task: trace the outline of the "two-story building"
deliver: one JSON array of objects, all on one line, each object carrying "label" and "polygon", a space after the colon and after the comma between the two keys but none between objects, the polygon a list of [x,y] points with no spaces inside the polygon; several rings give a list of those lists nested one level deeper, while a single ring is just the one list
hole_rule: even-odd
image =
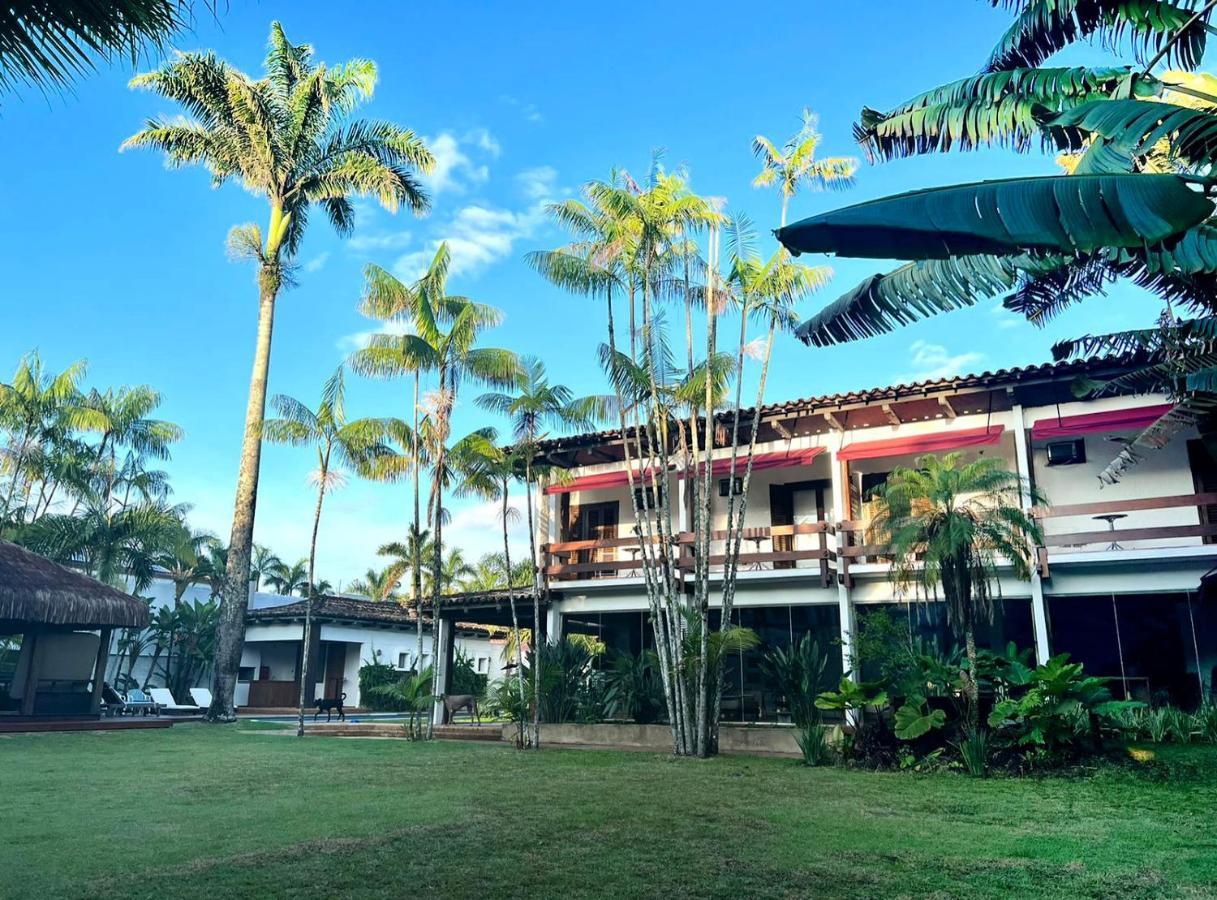
[{"label": "two-story building", "polygon": [[[897,467],[910,467],[926,453],[996,456],[1043,495],[1048,503],[1034,508],[1046,535],[1030,581],[1016,580],[1007,569],[1001,579],[1002,611],[980,637],[987,646],[1033,648],[1038,661],[1066,650],[1092,673],[1115,678],[1116,694],[1169,696],[1181,704],[1212,695],[1217,664],[1217,601],[1200,597],[1201,578],[1217,566],[1217,463],[1193,427],[1183,428],[1159,449],[1139,452],[1142,459],[1113,484],[1102,484],[1097,476],[1132,439],[1171,408],[1163,396],[1116,395],[1080,400],[1072,389],[1078,377],[1105,378],[1123,370],[1117,361],[1093,360],[1032,366],[782,402],[742,412],[744,440],[753,422],[758,430],[733,617],[769,646],[788,644],[810,631],[833,657],[833,677],[849,666],[860,612],[884,606],[908,617],[918,631],[948,639],[942,609],[900,596],[889,581],[890,566],[868,525],[874,512],[869,492]],[[546,631],[551,635],[579,632],[598,635],[612,651],[636,653],[653,642],[621,434],[608,431],[549,440],[540,449],[547,462],[566,471],[541,491],[535,510],[542,542],[539,561],[548,586]],[[777,700],[762,674],[762,652],[751,651],[728,666],[723,717],[750,721],[776,717]],[[713,451],[715,541],[710,552],[712,605],[719,599],[728,496],[742,485],[728,483],[729,448]],[[679,541],[691,544],[690,495],[679,472],[666,472]],[[676,556],[691,579],[691,545]],[[729,431],[730,417],[718,423],[720,436]]]}]

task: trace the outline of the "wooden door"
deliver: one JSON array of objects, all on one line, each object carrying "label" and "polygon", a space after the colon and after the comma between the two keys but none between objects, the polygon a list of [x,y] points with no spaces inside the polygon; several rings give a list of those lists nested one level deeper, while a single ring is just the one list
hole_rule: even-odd
[{"label": "wooden door", "polygon": [[324,698],[329,699],[339,698],[343,692],[346,649],[346,645],[342,643],[327,643],[325,657]]},{"label": "wooden door", "polygon": [[[602,540],[616,538],[618,534],[619,503],[615,502],[606,502],[579,506],[576,521],[579,529],[578,540]],[[594,548],[580,552],[579,562],[601,562],[616,560],[616,548]]]}]

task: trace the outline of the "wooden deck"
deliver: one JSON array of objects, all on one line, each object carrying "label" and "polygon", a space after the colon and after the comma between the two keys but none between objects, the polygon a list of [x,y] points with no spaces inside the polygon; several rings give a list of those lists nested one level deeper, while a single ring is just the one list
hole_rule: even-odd
[{"label": "wooden deck", "polygon": [[175,720],[168,717],[133,717],[101,718],[90,717],[80,718],[53,718],[0,721],[0,734],[15,733],[68,732],[91,731],[107,731],[167,728],[173,726]]}]

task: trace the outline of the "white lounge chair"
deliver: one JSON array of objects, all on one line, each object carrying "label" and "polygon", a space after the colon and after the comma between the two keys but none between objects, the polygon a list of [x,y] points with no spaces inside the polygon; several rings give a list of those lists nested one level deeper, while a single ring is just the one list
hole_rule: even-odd
[{"label": "white lounge chair", "polygon": [[159,706],[161,711],[172,714],[195,713],[201,712],[200,707],[195,705],[180,704],[175,701],[169,689],[165,688],[150,688],[149,692],[154,702]]},{"label": "white lounge chair", "polygon": [[212,703],[212,696],[208,688],[191,688],[189,692],[193,701],[203,710],[209,709]]}]

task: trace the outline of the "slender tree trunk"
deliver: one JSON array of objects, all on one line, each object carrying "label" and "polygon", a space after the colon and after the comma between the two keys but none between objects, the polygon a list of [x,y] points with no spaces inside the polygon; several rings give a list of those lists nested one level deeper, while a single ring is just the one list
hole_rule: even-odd
[{"label": "slender tree trunk", "polygon": [[261,454],[261,433],[265,410],[275,303],[278,287],[277,271],[268,272],[264,266],[261,276],[261,292],[256,347],[250,386],[225,580],[222,589],[218,621],[212,703],[205,717],[214,723],[235,721],[235,691],[244,639],[249,590],[249,576]]},{"label": "slender tree trunk", "polygon": [[311,537],[308,570],[308,583],[306,587],[305,619],[303,633],[303,645],[299,699],[297,736],[301,738],[304,734],[304,719],[309,679],[313,677],[310,671],[310,657],[312,622],[312,613],[315,593],[315,566],[316,552],[329,460],[329,451],[327,447],[319,474],[319,488]]},{"label": "slender tree trunk", "polygon": [[0,510],[0,521],[4,520],[10,511],[12,501],[17,489],[21,472],[28,450],[30,436],[28,427],[23,434],[11,475],[9,488],[6,494],[3,506]]},{"label": "slender tree trunk", "polygon": [[[523,651],[512,579],[512,569],[508,534],[509,488],[510,479],[505,476],[503,481],[502,502],[504,560],[509,604],[512,622],[512,631],[516,652],[516,672],[520,701],[524,705],[526,696],[523,672]],[[518,745],[522,748],[526,747],[531,738],[528,732],[525,706],[520,712]]]},{"label": "slender tree trunk", "polygon": [[[448,387],[445,367],[441,366],[438,379],[440,398],[437,414],[437,443],[432,494],[434,499],[433,520],[434,524],[433,573],[432,598],[433,603],[432,642],[433,695],[436,700],[440,699],[443,686],[440,682],[439,639],[440,601],[443,586],[442,535],[443,501],[443,480],[446,463],[446,450],[450,410],[455,398],[447,398],[444,393]],[[427,740],[434,739],[435,702],[431,703],[428,715]]]},{"label": "slender tree trunk", "polygon": [[[536,565],[536,543],[532,505],[532,478],[531,461],[525,461],[525,476],[527,519],[531,560],[534,574],[532,646],[533,683],[533,714],[532,731],[530,738],[534,749],[540,749],[541,728],[540,707],[541,689],[540,654],[541,576]],[[555,636],[547,635],[547,642],[552,641]]]},{"label": "slender tree trunk", "polygon": [[411,450],[413,475],[413,517],[414,533],[413,548],[407,540],[407,548],[411,548],[413,557],[411,564],[412,594],[414,598],[417,630],[417,645],[415,663],[416,676],[422,674],[423,643],[422,590],[422,562],[420,482],[419,425],[420,415],[419,407],[420,373],[416,371],[414,379],[413,400],[413,429]]}]

